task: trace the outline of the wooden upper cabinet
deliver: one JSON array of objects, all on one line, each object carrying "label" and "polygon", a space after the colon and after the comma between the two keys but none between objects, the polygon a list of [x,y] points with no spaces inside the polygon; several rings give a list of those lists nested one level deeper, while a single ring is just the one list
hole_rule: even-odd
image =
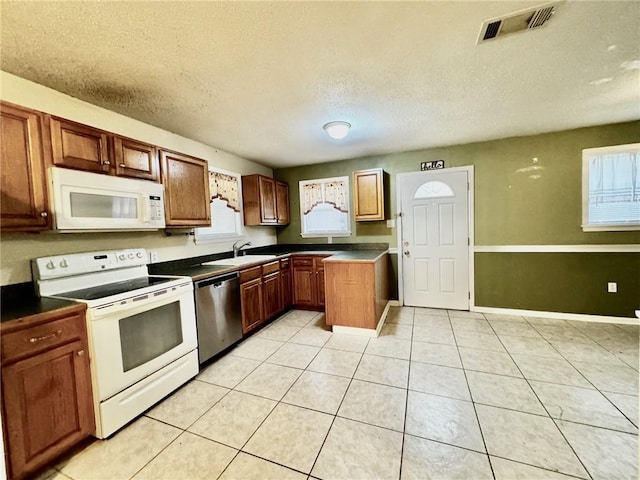
[{"label": "wooden upper cabinet", "polygon": [[290,223],[289,196],[289,187],[287,183],[279,181],[276,181],[276,203],[277,221],[278,225],[287,225]]},{"label": "wooden upper cabinet", "polygon": [[165,190],[165,218],[167,227],[187,227],[210,226],[211,220],[209,196],[208,165],[206,161],[173,152],[160,150],[162,182]]},{"label": "wooden upper cabinet", "polygon": [[384,198],[384,171],[380,168],[364,170],[353,172],[355,215],[355,221],[377,221],[385,219]]},{"label": "wooden upper cabinet", "polygon": [[158,152],[156,146],[117,136],[113,137],[115,171],[116,175],[120,176],[136,178],[154,181],[160,181]]},{"label": "wooden upper cabinet", "polygon": [[51,138],[54,165],[101,173],[109,173],[111,166],[111,162],[108,149],[108,133],[97,129],[58,118],[52,117],[50,122]]},{"label": "wooden upper cabinet", "polygon": [[244,221],[245,225],[284,225],[289,223],[288,184],[276,181],[272,178],[256,174],[242,177],[242,188]]},{"label": "wooden upper cabinet", "polygon": [[27,231],[46,230],[51,228],[51,217],[49,213],[42,130],[43,118],[41,113],[1,102],[0,107],[0,169],[1,173],[0,228],[4,231]]}]

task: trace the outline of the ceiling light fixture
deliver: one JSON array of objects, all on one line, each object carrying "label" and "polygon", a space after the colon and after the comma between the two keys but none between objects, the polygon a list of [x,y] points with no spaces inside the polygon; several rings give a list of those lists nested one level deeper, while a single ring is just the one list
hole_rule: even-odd
[{"label": "ceiling light fixture", "polygon": [[335,121],[327,123],[323,127],[323,128],[331,138],[338,140],[343,138],[347,136],[351,127],[350,123],[343,121]]}]

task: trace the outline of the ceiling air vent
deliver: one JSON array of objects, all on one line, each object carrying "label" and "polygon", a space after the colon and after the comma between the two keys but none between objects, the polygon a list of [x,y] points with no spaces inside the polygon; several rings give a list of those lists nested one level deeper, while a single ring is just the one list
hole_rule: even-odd
[{"label": "ceiling air vent", "polygon": [[557,6],[560,2],[554,2],[523,10],[497,18],[485,21],[482,25],[478,42],[479,43],[516,32],[527,30],[539,27],[545,24],[553,15]]}]

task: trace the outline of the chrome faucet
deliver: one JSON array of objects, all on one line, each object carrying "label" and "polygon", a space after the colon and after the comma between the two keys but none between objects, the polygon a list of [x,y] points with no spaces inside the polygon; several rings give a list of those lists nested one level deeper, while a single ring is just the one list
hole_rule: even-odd
[{"label": "chrome faucet", "polygon": [[251,244],[251,242],[246,242],[239,246],[237,246],[237,245],[239,241],[236,241],[233,245],[233,257],[237,257],[239,252],[243,247],[252,245]]}]

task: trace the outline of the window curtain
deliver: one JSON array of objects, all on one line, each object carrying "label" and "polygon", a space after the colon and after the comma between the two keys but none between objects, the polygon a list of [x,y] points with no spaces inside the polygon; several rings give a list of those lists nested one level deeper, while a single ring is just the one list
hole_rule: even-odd
[{"label": "window curtain", "polygon": [[346,191],[346,183],[343,181],[333,181],[325,184],[325,202],[332,204],[336,209],[342,212],[348,212],[348,205],[346,205],[347,192]]},{"label": "window curtain", "polygon": [[322,183],[311,183],[303,186],[303,209],[304,215],[308,214],[315,206],[323,202],[322,187]]},{"label": "window curtain", "polygon": [[332,181],[326,182],[318,181],[320,182],[305,184],[303,187],[303,209],[304,215],[308,214],[316,205],[323,203],[330,203],[336,210],[346,213],[348,212],[347,197],[347,184],[343,181]]},{"label": "window curtain", "polygon": [[209,171],[209,177],[211,201],[218,198],[227,202],[227,206],[236,212],[240,212],[239,199],[238,193],[239,189],[238,177],[236,177],[212,171]]},{"label": "window curtain", "polygon": [[613,154],[595,155],[589,158],[589,203],[595,205],[608,203],[631,202],[640,202],[640,152],[622,152]]}]

